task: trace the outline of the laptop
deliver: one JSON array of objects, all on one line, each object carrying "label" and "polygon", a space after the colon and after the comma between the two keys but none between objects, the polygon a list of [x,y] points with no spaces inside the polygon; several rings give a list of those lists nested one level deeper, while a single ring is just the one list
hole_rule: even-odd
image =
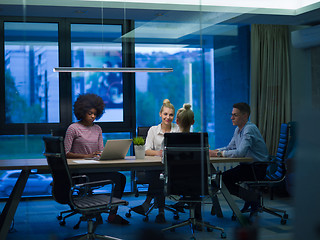
[{"label": "laptop", "polygon": [[[90,159],[99,160],[115,160],[124,159],[129,149],[132,142],[132,139],[118,139],[114,140],[107,140],[107,141],[103,150],[101,154],[100,158],[91,158]],[[90,158],[85,158],[88,159]]]}]

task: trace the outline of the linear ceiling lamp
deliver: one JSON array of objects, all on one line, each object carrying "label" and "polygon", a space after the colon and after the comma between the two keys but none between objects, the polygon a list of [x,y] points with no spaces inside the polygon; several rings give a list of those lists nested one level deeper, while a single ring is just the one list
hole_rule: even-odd
[{"label": "linear ceiling lamp", "polygon": [[55,72],[156,72],[173,72],[173,68],[133,68],[129,67],[111,68],[93,68],[83,67],[79,68],[73,67],[60,67],[52,69]]}]

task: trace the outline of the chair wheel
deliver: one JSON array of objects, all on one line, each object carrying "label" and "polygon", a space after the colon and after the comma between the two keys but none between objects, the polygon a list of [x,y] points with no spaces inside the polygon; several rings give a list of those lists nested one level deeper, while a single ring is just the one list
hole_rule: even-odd
[{"label": "chair wheel", "polygon": [[213,232],[213,228],[207,227],[207,232]]},{"label": "chair wheel", "polygon": [[234,215],[232,215],[231,219],[232,221],[236,221],[237,217]]},{"label": "chair wheel", "polygon": [[286,225],[287,220],[285,219],[281,219],[281,225]]},{"label": "chair wheel", "polygon": [[64,221],[60,221],[59,225],[60,223],[60,226],[65,226],[66,224],[67,223],[63,220]]},{"label": "chair wheel", "polygon": [[62,216],[58,215],[57,218],[58,220],[62,220]]},{"label": "chair wheel", "polygon": [[124,215],[128,218],[132,217],[131,216],[131,213],[129,212],[128,212]]},{"label": "chair wheel", "polygon": [[147,216],[143,218],[144,223],[145,222],[148,222],[149,221],[149,217]]},{"label": "chair wheel", "polygon": [[139,193],[135,193],[135,197],[139,197]]},{"label": "chair wheel", "polygon": [[177,214],[176,213],[173,217],[174,220],[178,220],[179,219],[179,215]]},{"label": "chair wheel", "polygon": [[221,234],[221,238],[224,239],[227,237],[225,232],[222,232]]},{"label": "chair wheel", "polygon": [[288,214],[284,214],[283,217],[283,219],[288,219]]}]

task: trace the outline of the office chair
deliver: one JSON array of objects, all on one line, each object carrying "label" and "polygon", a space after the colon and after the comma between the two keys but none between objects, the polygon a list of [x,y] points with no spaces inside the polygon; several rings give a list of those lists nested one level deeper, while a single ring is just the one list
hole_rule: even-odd
[{"label": "office chair", "polygon": [[211,182],[216,176],[212,173],[212,169],[209,160],[209,156],[208,133],[165,133],[164,138],[164,163],[165,167],[164,178],[165,191],[166,195],[176,195],[180,196],[179,202],[183,204],[189,211],[189,219],[185,221],[163,229],[163,231],[171,230],[172,231],[179,227],[190,225],[192,233],[192,238],[195,239],[194,231],[198,226],[201,228],[206,227],[208,231],[212,231],[214,229],[221,231],[221,238],[227,238],[224,229],[207,223],[196,217],[196,208],[199,209],[199,204],[212,203],[212,197],[219,191],[213,187]]},{"label": "office chair", "polygon": [[[278,184],[284,182],[286,175],[286,160],[289,153],[288,149],[292,150],[292,148],[295,144],[294,130],[295,126],[295,122],[290,122],[287,124],[281,124],[279,141],[276,156],[270,158],[269,162],[255,162],[251,164],[253,173],[254,171],[254,166],[258,164],[267,164],[266,176],[264,180],[244,181],[240,184],[244,184],[254,191],[258,191],[259,195],[260,206],[258,210],[260,212],[266,212],[273,215],[281,218],[280,224],[285,225],[288,219],[288,215],[285,210],[267,207],[264,204],[263,194],[265,189],[267,188],[272,190],[273,187]],[[233,221],[235,219],[234,214],[232,217]],[[249,210],[243,211],[248,212]]]},{"label": "office chair", "polygon": [[[145,175],[145,171],[135,171],[134,181],[133,183],[134,185],[135,197],[139,197],[139,186],[137,185],[142,185],[141,189],[145,189],[149,186],[147,186],[148,183]],[[150,127],[138,127],[137,130],[137,135],[138,137],[142,137],[145,141],[147,136]]]},{"label": "office chair", "polygon": [[[59,220],[59,224],[62,226],[65,226],[66,224],[66,218],[68,218],[76,214],[77,214],[73,209],[69,209],[69,210],[62,211],[58,214],[57,219]],[[63,127],[56,129],[52,129],[50,130],[51,136],[57,136],[62,137],[64,138],[68,127]],[[79,227],[79,225],[78,224],[73,227],[74,229],[78,229]],[[64,216],[63,216],[64,214],[68,214]]]},{"label": "office chair", "polygon": [[[63,137],[52,136],[48,137],[43,137],[45,145],[45,154],[53,179],[53,186],[52,193],[55,201],[61,204],[68,204],[73,211],[82,215],[78,224],[82,221],[88,221],[88,232],[84,234],[73,237],[69,239],[92,239],[96,238],[101,239],[119,239],[117,238],[96,234],[95,230],[99,224],[102,224],[102,220],[101,213],[109,213],[112,208],[121,205],[128,205],[128,202],[114,197],[113,196],[114,183],[110,180],[105,180],[93,182],[89,182],[87,177],[84,175],[73,177],[71,177],[64,149]],[[90,186],[98,186],[111,185],[111,192],[107,194],[96,194],[87,191]],[[83,183],[76,184],[74,183],[75,179],[82,180]],[[93,220],[95,217],[96,221]]]},{"label": "office chair", "polygon": [[[139,197],[139,186],[137,185],[142,185],[141,189],[145,189],[148,188],[148,180],[146,175],[146,171],[135,171],[134,174],[133,188],[135,192],[135,197]],[[147,136],[150,127],[138,127],[137,130],[137,136],[140,137],[144,138],[145,141]],[[166,203],[165,208],[165,209],[170,211],[173,212],[174,216],[172,217],[176,220],[179,219],[179,215],[177,210],[171,205],[167,205]],[[148,211],[146,212],[144,217],[143,219],[144,223],[149,221],[149,215],[156,206],[155,202],[153,202],[150,207]],[[130,218],[132,214],[131,213],[132,209],[130,208],[128,212],[126,213],[126,217]]]}]

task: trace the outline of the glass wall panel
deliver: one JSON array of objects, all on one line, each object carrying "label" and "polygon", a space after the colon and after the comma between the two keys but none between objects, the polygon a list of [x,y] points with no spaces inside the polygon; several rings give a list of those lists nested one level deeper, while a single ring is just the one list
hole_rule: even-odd
[{"label": "glass wall panel", "polygon": [[4,22],[5,56],[5,81],[6,123],[55,123],[59,122],[59,87],[58,74],[53,73],[53,68],[58,66],[58,24],[52,23],[32,23],[10,22]]},{"label": "glass wall panel", "polygon": [[[121,37],[122,25],[111,25],[79,24],[71,24],[71,31],[72,67],[104,67],[108,68],[115,67],[122,67],[122,46]],[[106,105],[106,110],[104,115],[97,121],[102,122],[122,122],[124,118],[123,113],[123,79],[121,73],[97,72],[88,72],[84,73],[72,73],[72,85],[73,103],[79,94],[88,93],[94,93],[102,97]]]},{"label": "glass wall panel", "polygon": [[[226,145],[231,138],[234,128],[228,114],[232,111],[232,105],[236,102],[249,102],[249,56],[248,49],[249,41],[248,37],[249,27],[227,26],[216,27],[199,38],[198,34],[191,34],[193,24],[178,24],[182,28],[189,31],[171,31],[178,28],[176,23],[153,23],[153,28],[162,29],[161,34],[152,35],[156,39],[145,38],[143,29],[144,23],[136,22],[136,30],[135,61],[136,67],[173,67],[173,73],[136,73],[136,118],[137,126],[152,126],[160,123],[159,111],[164,99],[168,98],[177,110],[182,107],[184,103],[191,103],[195,116],[195,123],[192,130],[195,132],[204,131],[209,133],[209,143],[212,148]],[[165,30],[164,25],[172,30]]]},{"label": "glass wall panel", "polygon": [[[44,158],[43,154],[44,150],[44,144],[42,139],[43,135],[20,135],[10,136],[2,135],[0,138],[0,159],[12,160],[17,159],[31,159]],[[36,174],[31,174],[28,180],[23,196],[30,196],[51,195],[51,188],[50,184],[52,180],[50,174]],[[0,198],[7,197],[9,196],[16,182],[20,172],[20,170],[4,171],[3,169],[0,173]],[[103,133],[104,144],[109,139],[126,139],[130,138],[130,132],[122,132],[120,133]],[[131,171],[124,171],[122,172],[126,177],[126,183],[125,192],[132,192],[131,175]],[[132,155],[132,146],[131,148],[127,155]]]}]

